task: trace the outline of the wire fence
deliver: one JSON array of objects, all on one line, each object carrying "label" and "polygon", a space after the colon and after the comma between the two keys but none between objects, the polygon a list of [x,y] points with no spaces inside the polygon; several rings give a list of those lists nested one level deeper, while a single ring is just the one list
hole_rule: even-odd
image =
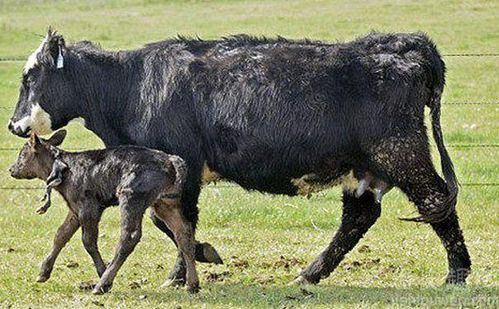
[{"label": "wire fence", "polygon": [[[499,57],[499,53],[448,53],[446,54],[442,54],[443,57]],[[23,57],[19,56],[0,56],[0,62],[23,62],[27,60],[28,56]]]},{"label": "wire fence", "polygon": [[[453,144],[445,145],[449,148],[458,149],[487,149],[491,152],[496,152],[499,147],[499,144],[492,144]],[[499,57],[499,53],[449,53],[441,55],[444,57]],[[456,102],[443,102],[442,105],[456,106],[475,105],[499,105],[499,101],[479,102],[481,101],[458,101]],[[495,182],[466,182],[459,184],[464,187],[495,187],[499,186],[499,183]],[[42,190],[46,187],[34,186],[1,186],[0,190]],[[205,186],[206,189],[233,188],[241,188],[236,184],[223,182],[220,184]],[[13,56],[13,57],[6,56],[2,57],[0,55],[0,62],[21,62],[26,61],[26,57]],[[0,152],[18,151],[18,148],[10,147],[0,147]],[[75,147],[71,148],[66,148],[67,150],[76,151],[83,150],[86,148]],[[0,110],[8,110],[13,111],[13,107],[0,106]]]}]

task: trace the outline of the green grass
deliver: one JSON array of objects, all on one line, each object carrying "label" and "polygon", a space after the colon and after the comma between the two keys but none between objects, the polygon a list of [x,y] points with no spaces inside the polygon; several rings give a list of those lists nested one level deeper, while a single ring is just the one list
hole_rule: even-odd
[{"label": "green grass", "polygon": [[[414,208],[398,190],[386,195],[382,217],[332,275],[318,286],[306,287],[311,294],[285,285],[324,248],[339,225],[341,216],[340,189],[334,189],[314,195],[311,199],[274,196],[248,192],[223,184],[206,188],[200,198],[200,221],[197,238],[212,243],[227,262],[220,266],[198,264],[202,287],[200,295],[190,296],[183,290],[159,289],[174,261],[175,248],[146,218],[143,239],[120,272],[111,293],[96,297],[78,289],[79,282],[97,279],[92,264],[76,235],[61,254],[49,282],[42,284],[33,283],[40,263],[50,248],[53,235],[65,216],[66,208],[58,196],[47,215],[39,216],[34,212],[40,205],[41,190],[0,190],[0,307],[144,307],[329,307],[499,306],[499,238],[499,186],[462,186],[458,207],[462,225],[473,262],[473,270],[467,287],[442,287],[447,265],[444,249],[428,226],[401,222],[396,218],[413,214]],[[352,39],[373,29],[384,31],[425,31],[433,38],[443,53],[497,53],[499,45],[499,3],[492,1],[224,1],[72,1],[64,1],[55,6],[52,1],[3,0],[0,4],[0,57],[25,57],[35,49],[49,24],[59,29],[69,41],[88,39],[99,42],[104,48],[121,49],[137,47],[147,42],[182,34],[212,38],[242,32],[260,35],[282,35],[294,38],[307,37],[331,41]],[[448,83],[444,97],[445,102],[497,102],[499,89],[499,62],[497,57],[447,57]],[[447,144],[499,144],[499,105],[444,105],[442,119]],[[499,169],[498,148],[450,148],[461,183],[497,183]],[[6,125],[15,104],[23,62],[1,62],[0,67],[0,124]],[[118,209],[110,209],[105,214],[99,239],[101,250],[106,260],[110,260],[119,234]],[[70,125],[66,148],[76,147],[93,148],[102,146],[98,139],[79,125]],[[42,185],[40,181],[15,181],[8,176],[7,168],[15,159],[17,151],[0,151],[0,178],[2,187]],[[0,147],[19,148],[23,142],[2,128],[0,132]],[[69,262],[77,262],[79,267],[67,268]],[[132,282],[138,282],[141,288],[131,289]]]}]

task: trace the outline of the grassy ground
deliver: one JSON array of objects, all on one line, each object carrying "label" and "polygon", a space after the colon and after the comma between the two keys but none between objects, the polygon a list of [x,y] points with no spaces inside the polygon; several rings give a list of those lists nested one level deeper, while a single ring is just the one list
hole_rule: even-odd
[{"label": "grassy ground", "polygon": [[[144,220],[144,238],[120,272],[111,294],[96,297],[78,289],[79,282],[96,279],[91,261],[83,249],[78,237],[74,238],[61,254],[50,281],[44,284],[34,284],[39,264],[51,246],[51,240],[67,209],[58,197],[46,216],[35,215],[42,190],[0,190],[0,307],[189,307],[354,307],[475,306],[499,307],[499,250],[498,246],[499,224],[499,186],[462,186],[458,209],[473,262],[473,270],[467,287],[442,287],[447,265],[443,247],[428,226],[400,222],[397,217],[413,214],[414,208],[397,190],[387,195],[383,207],[383,216],[333,274],[319,285],[302,289],[285,285],[325,247],[340,222],[341,208],[339,189],[335,189],[315,195],[311,199],[264,195],[221,184],[204,189],[200,201],[201,212],[198,238],[213,243],[227,262],[223,266],[198,265],[203,289],[199,295],[189,296],[182,290],[158,290],[174,260],[174,247],[148,220]],[[0,57],[26,56],[35,49],[48,24],[58,28],[69,40],[89,39],[100,42],[106,48],[130,48],[178,34],[199,35],[208,39],[239,32],[270,35],[279,34],[295,38],[307,37],[326,40],[347,40],[373,29],[384,31],[427,31],[444,53],[499,53],[498,3],[491,1],[260,1],[191,1],[187,2],[137,1],[65,1],[53,6],[52,1],[3,0],[0,4]],[[499,61],[497,57],[447,57],[448,83],[444,98],[446,102],[497,102]],[[442,118],[447,144],[499,144],[499,104],[482,105],[444,105]],[[497,183],[499,170],[498,147],[473,148],[451,147],[451,151],[461,183]],[[0,62],[0,124],[6,125],[16,101],[22,62]],[[106,212],[99,241],[105,259],[111,259],[118,236],[118,212],[114,209]],[[6,169],[14,161],[17,151],[0,150],[0,178],[2,187],[41,186],[41,181],[23,182],[9,179]],[[100,147],[100,142],[80,125],[71,125],[69,137],[64,147]],[[0,147],[20,147],[23,141],[2,129],[0,133]]]}]

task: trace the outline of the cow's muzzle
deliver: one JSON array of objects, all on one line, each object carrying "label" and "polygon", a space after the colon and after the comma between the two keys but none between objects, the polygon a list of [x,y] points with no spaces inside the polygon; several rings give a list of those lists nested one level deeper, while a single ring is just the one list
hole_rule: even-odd
[{"label": "cow's muzzle", "polygon": [[10,132],[18,136],[26,138],[27,137],[29,137],[31,131],[31,127],[27,126],[25,127],[18,125],[16,125],[11,119],[8,124],[8,128]]}]

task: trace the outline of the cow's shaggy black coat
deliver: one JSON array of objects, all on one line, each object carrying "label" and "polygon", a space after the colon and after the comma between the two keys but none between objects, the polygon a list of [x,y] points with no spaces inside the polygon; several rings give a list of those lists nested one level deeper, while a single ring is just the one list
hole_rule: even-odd
[{"label": "cow's shaggy black coat", "polygon": [[[368,172],[389,185],[399,187],[416,205],[421,215],[417,221],[430,222],[446,245],[450,262],[449,282],[463,282],[466,275],[455,277],[457,272],[468,274],[470,263],[454,209],[457,195],[457,182],[451,161],[444,146],[440,126],[440,99],[444,84],[445,67],[433,43],[423,34],[371,34],[348,43],[326,44],[321,42],[258,38],[243,35],[210,41],[181,38],[150,44],[137,50],[113,52],[105,51],[89,42],[79,42],[66,47],[60,35],[49,34],[48,42],[39,55],[39,64],[26,74],[13,121],[22,118],[28,109],[29,77],[35,76],[40,106],[50,114],[53,130],[66,125],[70,119],[83,117],[87,127],[94,132],[109,146],[124,144],[142,145],[181,155],[189,164],[189,175],[183,197],[187,217],[195,224],[198,218],[197,201],[200,189],[200,175],[204,164],[224,177],[250,190],[293,195],[299,192],[298,182],[319,185],[330,184],[352,171],[357,178]],[[362,212],[350,210],[356,204],[376,213],[375,200],[369,191],[357,198],[347,190],[344,194],[345,208],[344,223],[339,232],[349,236],[345,239],[336,236],[330,246],[302,275],[307,281],[316,282],[330,272],[375,220],[375,213],[364,221]],[[439,177],[432,164],[424,120],[424,106],[431,108],[433,133],[440,153],[445,181]],[[55,61],[59,47],[64,55],[64,69],[55,69]],[[172,273],[172,278],[182,276],[181,266]],[[169,231],[156,220],[162,230]],[[350,233],[352,229],[364,232]]]}]

